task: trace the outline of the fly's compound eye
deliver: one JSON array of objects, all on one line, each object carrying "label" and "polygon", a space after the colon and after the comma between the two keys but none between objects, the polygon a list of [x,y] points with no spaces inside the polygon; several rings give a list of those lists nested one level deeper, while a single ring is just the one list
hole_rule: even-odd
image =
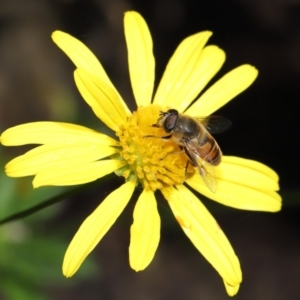
[{"label": "fly's compound eye", "polygon": [[176,125],[178,117],[178,112],[176,110],[172,109],[170,109],[165,119],[163,124],[163,128],[165,132],[169,133],[173,131]]}]

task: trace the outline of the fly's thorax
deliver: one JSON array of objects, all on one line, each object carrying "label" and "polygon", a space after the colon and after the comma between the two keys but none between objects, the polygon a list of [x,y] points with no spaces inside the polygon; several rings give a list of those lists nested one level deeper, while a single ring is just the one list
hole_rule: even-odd
[{"label": "fly's thorax", "polygon": [[172,133],[175,139],[182,139],[191,140],[197,138],[198,138],[202,131],[202,129],[199,123],[194,119],[190,117],[184,115],[180,115],[178,118],[176,126],[173,131]]}]

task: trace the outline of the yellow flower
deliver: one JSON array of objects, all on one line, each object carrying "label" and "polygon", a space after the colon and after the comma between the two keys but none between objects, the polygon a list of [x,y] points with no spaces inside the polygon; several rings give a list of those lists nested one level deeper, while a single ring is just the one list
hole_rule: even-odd
[{"label": "yellow flower", "polygon": [[159,189],[169,204],[176,219],[184,232],[194,245],[217,271],[223,279],[228,294],[232,296],[237,293],[242,277],[239,261],[226,237],[214,219],[188,186],[211,199],[233,208],[275,212],[281,209],[281,199],[278,193],[278,176],[272,169],[258,162],[242,158],[223,156],[221,164],[214,169],[218,187],[214,193],[207,187],[196,170],[190,164],[186,171],[187,157],[172,139],[166,140],[157,137],[166,135],[161,128],[152,127],[156,123],[160,112],[172,108],[191,116],[208,116],[247,88],[255,79],[258,73],[256,69],[249,65],[242,65],[225,75],[199,97],[197,96],[221,67],[225,60],[225,53],[215,45],[205,46],[212,33],[208,31],[197,33],[187,38],[179,45],[167,66],[154,97],[153,97],[155,61],[152,51],[152,39],[147,25],[142,17],[137,12],[126,12],[124,21],[131,83],[137,106],[137,111],[131,113],[120,95],[108,77],[99,61],[85,45],[68,34],[58,31],[54,32],[52,36],[55,43],[66,53],[76,66],[74,75],[76,84],[82,96],[97,116],[110,128],[116,132],[116,140],[92,129],[72,124],[53,122],[38,122],[19,125],[5,131],[1,137],[2,144],[8,146],[31,144],[41,145],[12,160],[6,166],[7,176],[16,177],[34,175],[33,186],[38,187],[48,185],[76,185],[93,181],[112,172],[125,177],[125,183],[109,195],[83,223],[73,238],[64,257],[63,272],[65,276],[70,277],[76,272],[84,260],[114,223],[129,201],[136,186],[140,184],[143,188],[134,210],[129,251],[130,266],[137,271],[145,269],[152,260],[158,246],[160,235],[160,221],[154,192]]}]

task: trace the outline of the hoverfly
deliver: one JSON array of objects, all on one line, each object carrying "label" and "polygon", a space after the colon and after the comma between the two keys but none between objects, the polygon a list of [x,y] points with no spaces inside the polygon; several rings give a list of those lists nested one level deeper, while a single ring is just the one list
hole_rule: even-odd
[{"label": "hoverfly", "polygon": [[156,124],[151,126],[161,128],[170,135],[162,137],[165,139],[170,137],[185,153],[188,158],[190,163],[197,168],[199,173],[207,187],[214,193],[216,190],[216,182],[212,166],[217,166],[220,164],[222,156],[221,150],[218,144],[211,134],[223,132],[231,126],[231,122],[226,118],[218,116],[212,116],[205,118],[192,117],[188,115],[179,113],[176,109],[170,109],[165,112],[161,112]]}]

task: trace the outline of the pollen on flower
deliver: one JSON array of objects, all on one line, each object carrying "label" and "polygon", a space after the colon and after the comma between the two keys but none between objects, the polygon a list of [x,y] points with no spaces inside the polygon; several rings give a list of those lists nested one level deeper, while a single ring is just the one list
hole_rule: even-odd
[{"label": "pollen on flower", "polygon": [[126,123],[122,125],[116,134],[119,138],[121,148],[119,154],[120,159],[125,160],[127,163],[120,174],[128,180],[134,178],[138,180],[142,185],[146,189],[156,190],[164,187],[183,183],[187,176],[194,172],[194,169],[190,164],[187,170],[188,160],[185,154],[181,151],[176,143],[170,139],[162,139],[166,134],[162,129],[151,126],[156,123],[162,109],[156,105],[150,105],[146,107],[141,107],[129,117]]},{"label": "pollen on flower", "polygon": [[130,174],[130,170],[125,170],[122,174],[123,177],[128,178]]},{"label": "pollen on flower", "polygon": [[191,224],[187,224],[180,216],[176,216],[176,219],[180,226],[186,230],[190,230],[192,228]]}]

